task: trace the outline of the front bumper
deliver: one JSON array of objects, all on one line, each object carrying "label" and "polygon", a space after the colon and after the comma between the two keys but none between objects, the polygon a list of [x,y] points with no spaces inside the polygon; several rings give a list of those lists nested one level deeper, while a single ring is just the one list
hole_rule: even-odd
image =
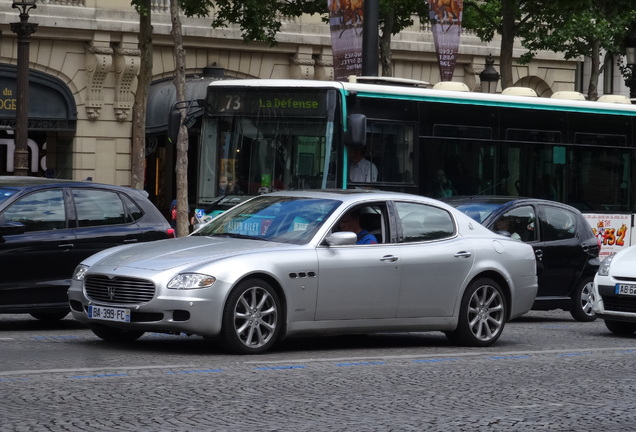
[{"label": "front bumper", "polygon": [[593,305],[594,311],[599,318],[618,321],[629,322],[636,322],[636,296],[621,295],[615,294],[615,285],[611,285],[606,283],[594,283],[594,289],[595,301]]},{"label": "front bumper", "polygon": [[[139,330],[148,332],[196,334],[207,337],[217,336],[221,330],[223,307],[225,299],[225,291],[216,284],[210,288],[191,290],[178,290],[158,289],[152,299],[146,302],[133,304],[96,301],[88,297],[81,281],[73,281],[68,292],[69,304],[73,317],[78,321],[89,326],[93,324],[97,324],[129,330]],[[88,318],[88,305],[130,309],[132,321],[128,323]]]}]

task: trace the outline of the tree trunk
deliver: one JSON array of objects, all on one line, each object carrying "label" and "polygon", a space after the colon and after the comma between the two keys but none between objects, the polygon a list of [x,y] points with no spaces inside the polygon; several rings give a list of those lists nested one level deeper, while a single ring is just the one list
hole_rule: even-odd
[{"label": "tree trunk", "polygon": [[516,35],[515,18],[514,10],[516,9],[515,0],[502,0],[502,20],[500,58],[500,65],[501,87],[504,89],[513,86],[513,54],[514,40]]},{"label": "tree trunk", "polygon": [[[186,109],[181,109],[181,119],[176,146],[176,159],[177,219],[177,236],[182,237],[189,234],[188,175],[188,131],[184,124],[186,113]],[[176,98],[177,102],[185,100],[185,51],[183,44],[182,28],[179,16],[178,0],[170,0],[170,10],[172,25],[172,29],[171,33],[173,38],[175,62],[175,74],[174,81],[176,89]]]},{"label": "tree trunk", "polygon": [[153,60],[152,51],[151,0],[143,0],[143,8],[146,13],[140,13],[140,31],[138,36],[140,53],[140,69],[138,79],[138,84],[134,99],[132,126],[133,130],[132,145],[131,187],[138,189],[144,189],[145,183],[145,131],[146,119],[147,99],[152,77]]},{"label": "tree trunk", "polygon": [[600,41],[593,41],[591,56],[591,61],[590,78],[588,86],[588,99],[592,101],[597,100],[598,96],[598,83],[601,70],[600,53]]},{"label": "tree trunk", "polygon": [[392,58],[391,43],[394,20],[394,8],[390,7],[384,19],[384,24],[380,42],[380,59],[382,70],[382,76],[391,77],[393,76],[392,65]]}]

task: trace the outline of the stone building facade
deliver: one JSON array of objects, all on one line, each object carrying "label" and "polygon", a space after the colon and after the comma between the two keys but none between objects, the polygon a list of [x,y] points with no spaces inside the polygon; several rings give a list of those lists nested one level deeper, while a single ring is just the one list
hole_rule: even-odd
[{"label": "stone building facade", "polygon": [[[30,11],[30,22],[38,24],[37,32],[31,36],[29,63],[32,81],[36,75],[56,91],[31,89],[30,124],[40,114],[39,123],[29,131],[29,145],[32,164],[31,175],[45,175],[76,179],[91,178],[96,181],[121,185],[130,185],[132,120],[132,110],[140,62],[137,37],[139,16],[127,0],[37,0],[37,8]],[[238,29],[212,29],[209,19],[182,18],[188,76],[201,76],[212,67],[223,71],[224,77],[247,78],[289,78],[327,80],[334,78],[329,27],[317,15],[285,20],[274,47],[261,43],[243,43]],[[10,23],[19,21],[17,10],[12,8],[12,0],[0,0],[0,65],[7,71],[2,76],[3,104],[0,110],[0,174],[11,174],[15,99],[15,66],[17,62],[16,35],[10,30]],[[413,27],[395,36],[392,43],[394,76],[434,83],[440,79],[430,26],[417,21]],[[517,84],[535,88],[540,95],[549,96],[552,92],[575,89],[577,62],[564,61],[558,54],[546,52],[539,55],[531,64],[513,68]],[[154,55],[153,80],[158,83],[171,79],[175,68],[168,0],[152,0],[152,11]],[[498,67],[499,40],[486,45],[470,34],[463,34],[453,80],[463,82],[475,91],[479,91],[479,72],[484,69],[486,56],[492,54]],[[53,107],[52,98],[67,111],[59,119],[47,118],[46,107]],[[168,112],[170,108],[168,99],[149,100],[149,110]]]}]

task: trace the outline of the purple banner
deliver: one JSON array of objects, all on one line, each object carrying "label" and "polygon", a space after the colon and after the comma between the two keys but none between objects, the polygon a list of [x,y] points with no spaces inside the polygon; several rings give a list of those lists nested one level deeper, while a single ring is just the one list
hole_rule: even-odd
[{"label": "purple banner", "polygon": [[463,0],[428,0],[429,6],[429,18],[432,25],[432,29],[438,62],[440,70],[441,81],[451,81],[453,76],[459,44],[463,9]]},{"label": "purple banner", "polygon": [[331,36],[333,57],[334,73],[334,79],[338,81],[345,80],[351,75],[360,75],[362,68],[362,58],[363,8],[364,0],[327,0],[329,9]]}]

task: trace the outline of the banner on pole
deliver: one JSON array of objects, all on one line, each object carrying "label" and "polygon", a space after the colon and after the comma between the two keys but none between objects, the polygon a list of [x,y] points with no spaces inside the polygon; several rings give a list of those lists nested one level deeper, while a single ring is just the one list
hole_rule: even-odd
[{"label": "banner on pole", "polygon": [[334,75],[335,80],[347,80],[349,75],[360,75],[362,68],[363,12],[364,0],[327,0],[329,10],[331,37],[333,57]]},{"label": "banner on pole", "polygon": [[463,0],[428,0],[429,8],[429,19],[432,25],[432,30],[441,77],[441,81],[451,81],[453,76],[459,44],[463,9]]}]

